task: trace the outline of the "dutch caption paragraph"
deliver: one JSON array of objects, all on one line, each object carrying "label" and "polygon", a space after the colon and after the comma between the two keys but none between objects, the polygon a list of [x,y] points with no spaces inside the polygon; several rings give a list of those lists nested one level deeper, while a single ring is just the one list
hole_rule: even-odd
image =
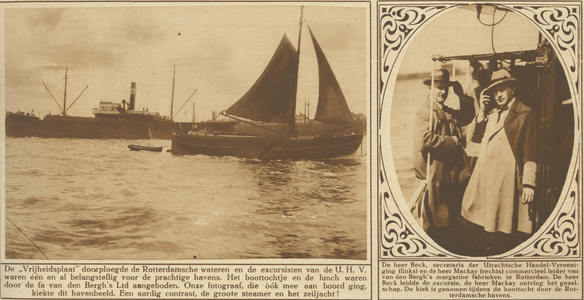
[{"label": "dutch caption paragraph", "polygon": [[446,299],[547,299],[560,296],[564,299],[579,299],[582,293],[581,262],[445,262],[431,261],[415,262],[394,261],[390,262],[380,262],[379,277],[380,299],[421,298],[428,297]]},{"label": "dutch caption paragraph", "polygon": [[371,267],[366,265],[341,265],[321,266],[301,265],[279,266],[253,265],[109,265],[32,265],[8,264],[2,266],[2,297],[29,298],[126,298],[130,299],[149,298],[219,298],[224,299],[235,298],[272,299],[276,298],[289,299],[369,299],[371,294]]}]

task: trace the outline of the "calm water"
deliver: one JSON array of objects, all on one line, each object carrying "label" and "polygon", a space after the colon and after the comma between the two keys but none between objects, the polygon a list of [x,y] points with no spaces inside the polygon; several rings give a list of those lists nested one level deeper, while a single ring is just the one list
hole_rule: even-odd
[{"label": "calm water", "polygon": [[[395,89],[391,106],[391,113],[388,108],[384,108],[384,113],[389,115],[384,116],[383,126],[391,126],[391,147],[397,176],[405,201],[410,200],[419,184],[420,180],[416,178],[413,167],[414,150],[413,143],[413,124],[416,110],[424,101],[428,94],[428,88],[422,84],[422,79],[412,79],[408,80],[398,80],[395,85]],[[391,117],[391,122],[386,122],[389,116]],[[392,158],[385,158],[386,160]],[[389,106],[388,103],[384,104]]]},{"label": "calm water", "polygon": [[319,161],[284,161],[264,162],[230,157],[188,156],[174,156],[170,153],[138,152],[130,151],[126,145],[135,144],[170,147],[170,141],[162,140],[131,141],[121,140],[106,140],[6,138],[6,259],[44,259],[34,245],[50,260],[137,260],[214,259],[289,258],[367,259],[367,157],[360,157],[361,150],[349,157]]}]

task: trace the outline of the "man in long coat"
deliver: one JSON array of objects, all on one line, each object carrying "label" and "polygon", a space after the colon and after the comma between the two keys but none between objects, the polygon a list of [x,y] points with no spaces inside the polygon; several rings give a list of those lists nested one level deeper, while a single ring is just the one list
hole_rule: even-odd
[{"label": "man in long coat", "polygon": [[[460,216],[460,208],[464,188],[460,183],[459,175],[465,166],[464,153],[463,147],[466,141],[461,133],[461,127],[471,122],[474,116],[474,108],[471,97],[465,96],[461,84],[457,82],[450,82],[448,70],[440,69],[434,77],[434,85],[431,78],[425,79],[424,84],[428,86],[430,94],[421,104],[416,112],[414,120],[414,169],[417,178],[426,180],[428,153],[430,157],[429,183],[427,187],[427,193],[424,198],[412,199],[410,207],[414,216],[426,232],[440,245],[449,244],[450,234],[442,229],[452,227]],[[448,95],[448,91],[451,85],[460,102],[460,110],[455,110],[444,105]],[[430,119],[430,105],[432,107]]]},{"label": "man in long coat", "polygon": [[515,98],[515,80],[504,68],[493,73],[491,83],[483,92],[481,98],[481,107],[477,115],[472,140],[481,144],[478,160],[464,195],[461,215],[474,226],[475,238],[487,244],[477,246],[476,255],[489,255],[501,253],[515,246],[527,237],[532,231],[532,222],[529,217],[529,203],[533,201],[535,192],[537,164],[537,121],[535,112]]}]

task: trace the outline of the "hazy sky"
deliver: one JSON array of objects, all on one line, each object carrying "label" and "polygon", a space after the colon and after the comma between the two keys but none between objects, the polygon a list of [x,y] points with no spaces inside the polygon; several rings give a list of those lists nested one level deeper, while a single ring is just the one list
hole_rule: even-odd
[{"label": "hazy sky", "polygon": [[[61,106],[63,101],[65,68],[68,64],[67,107],[85,87],[90,86],[69,111],[70,116],[92,116],[92,109],[97,108],[100,101],[120,102],[129,99],[131,82],[137,82],[136,109],[145,108],[169,116],[172,87],[173,65],[176,65],[174,114],[193,92],[198,90],[186,106],[186,120],[191,120],[194,99],[198,121],[209,119],[212,111],[223,111],[239,99],[254,83],[268,63],[285,33],[296,47],[298,41],[300,6],[268,4],[244,5],[232,3],[166,5],[125,3],[91,7],[40,7],[24,8],[18,5],[4,10],[6,95],[5,110],[10,111],[33,111],[41,115],[61,113],[59,109],[43,85],[44,81]],[[369,50],[367,32],[369,26],[367,12],[363,3],[360,7],[341,7],[337,6],[304,6],[304,17],[320,44],[339,82],[351,110],[356,113],[367,113]],[[309,98],[313,117],[318,95],[316,60],[310,36],[305,25],[302,32],[298,111],[304,111],[304,99]],[[185,108],[175,117],[179,121],[185,120]]]}]

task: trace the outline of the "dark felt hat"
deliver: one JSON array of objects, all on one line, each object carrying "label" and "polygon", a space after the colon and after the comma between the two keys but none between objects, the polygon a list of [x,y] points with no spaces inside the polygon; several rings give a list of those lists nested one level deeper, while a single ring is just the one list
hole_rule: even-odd
[{"label": "dark felt hat", "polygon": [[[435,82],[439,82],[450,87],[451,83],[449,79],[449,74],[448,70],[444,69],[438,69],[440,70],[436,70],[434,76],[434,80]],[[431,76],[427,78],[422,82],[426,85],[430,86],[432,81],[432,77]]]},{"label": "dark felt hat", "polygon": [[501,69],[492,73],[490,85],[483,91],[486,93],[490,93],[492,92],[494,87],[498,86],[501,84],[506,83],[512,85],[510,86],[514,86],[515,84],[516,79],[511,77],[510,72],[505,69]]}]

